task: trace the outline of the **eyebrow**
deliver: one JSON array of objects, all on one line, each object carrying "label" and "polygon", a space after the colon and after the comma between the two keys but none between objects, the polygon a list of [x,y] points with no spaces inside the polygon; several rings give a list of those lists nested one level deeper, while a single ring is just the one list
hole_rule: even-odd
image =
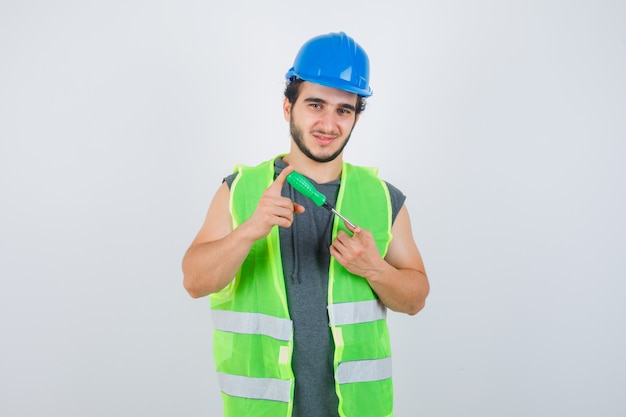
[{"label": "eyebrow", "polygon": [[[306,102],[324,104],[329,104],[324,100],[320,98],[312,97],[308,97],[310,98],[306,98],[302,101]],[[350,110],[352,111],[356,111],[356,107],[350,104],[346,103],[339,103],[338,107]]]}]

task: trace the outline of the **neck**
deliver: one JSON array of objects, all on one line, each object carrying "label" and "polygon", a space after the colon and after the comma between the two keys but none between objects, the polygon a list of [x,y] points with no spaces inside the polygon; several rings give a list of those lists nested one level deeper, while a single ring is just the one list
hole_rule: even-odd
[{"label": "neck", "polygon": [[340,178],[343,165],[342,154],[332,161],[326,162],[317,162],[309,158],[303,154],[291,151],[282,158],[287,164],[293,166],[296,171],[303,175],[312,179],[319,184],[330,182]]}]

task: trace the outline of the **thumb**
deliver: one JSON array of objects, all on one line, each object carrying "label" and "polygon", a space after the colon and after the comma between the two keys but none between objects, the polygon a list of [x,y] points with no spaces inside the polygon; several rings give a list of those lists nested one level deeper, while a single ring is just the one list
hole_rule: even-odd
[{"label": "thumb", "polygon": [[291,173],[294,169],[292,166],[287,166],[277,177],[268,189],[277,194],[280,195],[283,186],[286,180],[287,175]]}]

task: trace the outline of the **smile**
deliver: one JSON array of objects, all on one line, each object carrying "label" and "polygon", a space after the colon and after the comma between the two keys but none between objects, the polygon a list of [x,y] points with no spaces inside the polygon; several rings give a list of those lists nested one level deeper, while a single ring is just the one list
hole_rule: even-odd
[{"label": "smile", "polygon": [[327,145],[333,142],[337,137],[338,136],[331,135],[327,135],[316,133],[312,133],[312,135],[316,140],[319,143],[323,145]]}]

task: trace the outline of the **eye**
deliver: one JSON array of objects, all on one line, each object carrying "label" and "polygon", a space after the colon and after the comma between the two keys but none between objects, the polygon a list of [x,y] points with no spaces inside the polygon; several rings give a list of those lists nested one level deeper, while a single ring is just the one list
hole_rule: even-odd
[{"label": "eye", "polygon": [[349,115],[351,114],[351,110],[344,108],[339,108],[338,111],[339,114],[344,115]]}]

